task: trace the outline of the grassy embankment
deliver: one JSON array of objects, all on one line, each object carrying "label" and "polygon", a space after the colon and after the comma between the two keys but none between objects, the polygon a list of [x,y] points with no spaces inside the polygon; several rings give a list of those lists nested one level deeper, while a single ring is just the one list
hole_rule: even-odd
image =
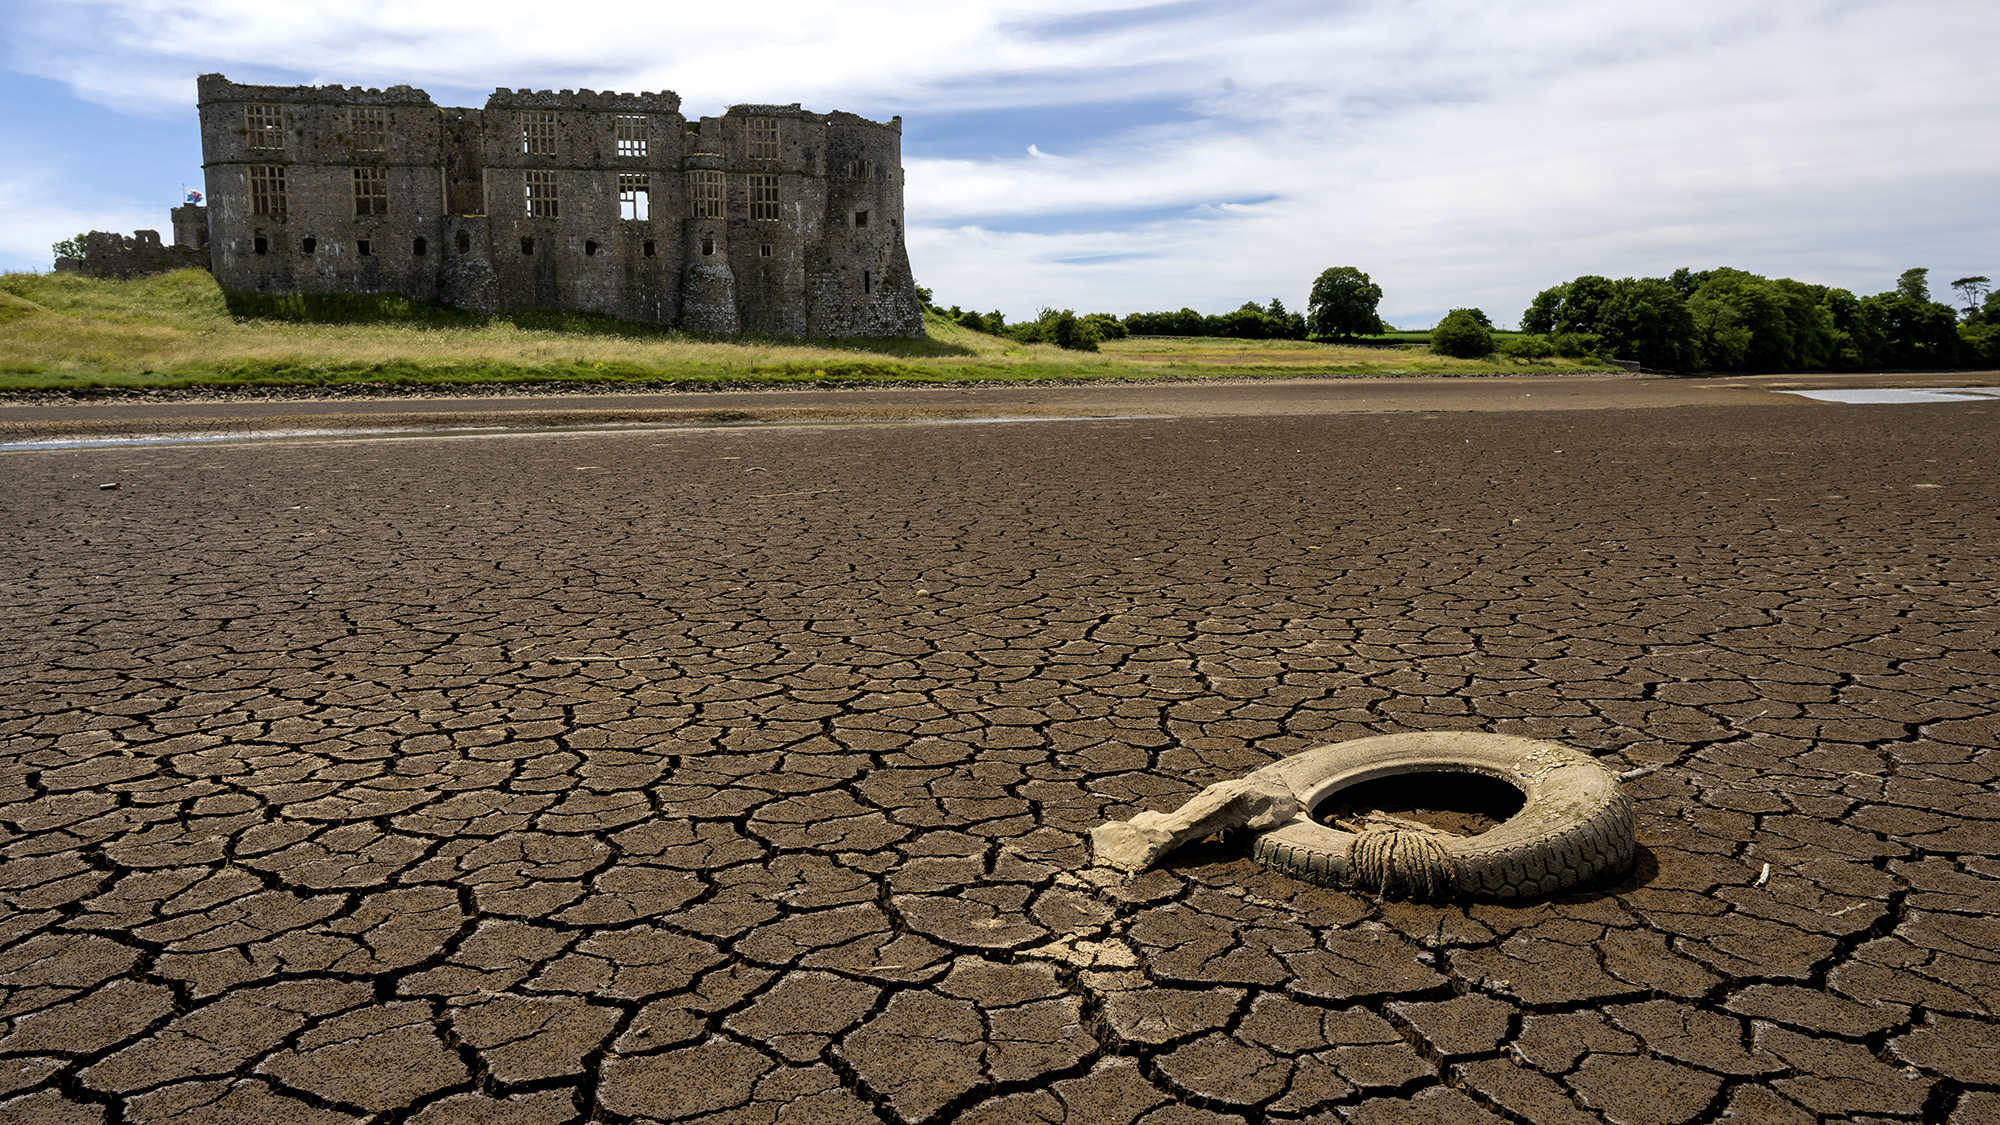
[{"label": "grassy embankment", "polygon": [[1258,377],[1589,370],[1575,361],[1454,360],[1423,351],[1336,347],[1298,342],[1201,339],[1112,341],[1099,353],[1078,353],[987,336],[929,316],[926,340],[799,342],[770,339],[724,341],[602,317],[546,311],[488,318],[391,297],[337,298],[309,307],[296,299],[263,298],[254,317],[235,315],[206,271],[188,270],[130,281],[106,281],[66,275],[0,274],[0,390],[613,381],[712,384],[968,381],[1209,376]]}]

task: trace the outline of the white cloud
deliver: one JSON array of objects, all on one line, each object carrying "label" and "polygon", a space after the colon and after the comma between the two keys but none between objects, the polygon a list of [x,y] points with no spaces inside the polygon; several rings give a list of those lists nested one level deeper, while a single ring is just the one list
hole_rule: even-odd
[{"label": "white cloud", "polygon": [[24,174],[0,174],[0,212],[11,216],[0,228],[0,259],[25,262],[46,273],[53,265],[52,244],[92,229],[128,233],[138,229],[152,229],[161,232],[163,242],[171,243],[173,237],[164,212],[115,199],[102,203],[50,197],[44,185]]},{"label": "white cloud", "polygon": [[442,98],[504,85],[680,90],[693,114],[748,100],[921,116],[968,110],[1035,111],[1106,102],[1184,107],[1173,121],[1141,120],[1084,141],[1010,137],[984,158],[910,157],[908,208],[916,273],[944,299],[1024,315],[1042,303],[1121,311],[1190,304],[1211,312],[1276,294],[1298,303],[1321,267],[1359,264],[1384,286],[1390,319],[1421,323],[1450,306],[1476,303],[1509,322],[1537,289],[1586,271],[1618,275],[1722,264],[1876,291],[1913,263],[1945,273],[1995,273],[2000,231],[1990,200],[2000,195],[2000,85],[1990,81],[1989,46],[2000,39],[2000,7],[1983,0],[1931,0],[1880,6],[1825,0],[1597,4],[1573,0],[1206,4],[1007,2],[619,6],[492,3],[477,10],[435,0],[319,6],[214,0],[197,9],[163,0],[17,0],[15,69],[70,81],[81,95],[132,112],[187,104],[193,71],[221,70],[238,79],[424,85]]}]

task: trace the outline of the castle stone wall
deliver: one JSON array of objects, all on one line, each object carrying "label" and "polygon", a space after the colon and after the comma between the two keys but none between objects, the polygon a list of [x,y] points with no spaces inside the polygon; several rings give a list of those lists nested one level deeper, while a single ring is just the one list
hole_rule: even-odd
[{"label": "castle stone wall", "polygon": [[[690,127],[675,93],[498,90],[478,109],[439,107],[422,90],[252,86],[206,74],[198,82],[214,271],[225,288],[271,292],[397,292],[487,312],[519,308],[567,308],[724,335],[749,332],[788,336],[922,336],[921,314],[902,241],[900,118],[878,124],[848,113],[816,114],[796,106],[738,106]],[[700,215],[689,196],[690,172],[722,173],[722,215]],[[645,217],[621,210],[621,178],[644,177]],[[259,206],[252,179],[268,182],[283,175],[283,211]],[[381,184],[382,205],[356,209],[356,170]],[[778,207],[755,206],[753,177],[776,177]],[[768,140],[771,122],[778,128],[775,156],[753,148],[753,131]],[[379,135],[354,128],[357,108],[383,123]]]},{"label": "castle stone wall", "polygon": [[116,233],[93,231],[84,236],[84,258],[61,257],[54,262],[56,271],[96,277],[125,279],[185,268],[210,268],[210,260],[205,209],[190,204],[174,208],[170,215],[175,239],[173,245],[163,245],[157,230],[137,230],[131,237]]}]

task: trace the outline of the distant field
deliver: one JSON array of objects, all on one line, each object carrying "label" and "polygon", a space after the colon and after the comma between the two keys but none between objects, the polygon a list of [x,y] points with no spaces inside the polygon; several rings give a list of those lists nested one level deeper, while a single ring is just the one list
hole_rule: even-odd
[{"label": "distant field", "polygon": [[0,390],[611,381],[713,384],[945,381],[1469,373],[1593,370],[1575,361],[1456,360],[1415,350],[1203,338],[1115,340],[1093,355],[1013,342],[927,316],[928,339],[895,341],[718,340],[606,318],[549,312],[483,317],[391,299],[364,298],[345,319],[288,318],[283,302],[269,302],[281,316],[260,318],[233,317],[211,275],[198,269],[130,281],[106,281],[66,275],[0,274]]}]

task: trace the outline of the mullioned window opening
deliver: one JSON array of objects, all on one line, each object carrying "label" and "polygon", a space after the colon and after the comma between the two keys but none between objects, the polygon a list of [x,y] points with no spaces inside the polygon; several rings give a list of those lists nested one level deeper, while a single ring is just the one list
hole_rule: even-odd
[{"label": "mullioned window opening", "polygon": [[616,153],[619,157],[632,158],[643,158],[648,156],[648,118],[643,115],[614,115],[614,128]]},{"label": "mullioned window opening", "polygon": [[381,152],[386,150],[387,110],[379,107],[350,107],[348,111],[348,134],[352,145],[357,152]]},{"label": "mullioned window opening", "polygon": [[650,217],[650,177],[648,173],[619,173],[618,180],[620,215],[621,219],[632,221],[647,221]]},{"label": "mullioned window opening", "polygon": [[378,216],[388,214],[388,201],[386,169],[379,167],[356,167],[352,169],[354,209],[355,216]]},{"label": "mullioned window opening", "polygon": [[779,179],[777,175],[753,174],[748,177],[750,200],[750,217],[752,221],[777,221],[781,218]]},{"label": "mullioned window opening", "polygon": [[719,219],[724,217],[725,187],[724,175],[721,171],[696,169],[687,173],[689,217],[697,219]]},{"label": "mullioned window opening", "polygon": [[251,103],[244,106],[246,132],[250,149],[258,151],[283,151],[285,147],[282,123],[281,107],[275,104]]},{"label": "mullioned window opening", "polygon": [[525,195],[526,211],[529,217],[542,218],[559,218],[559,204],[556,173],[552,171],[529,170],[525,174]]},{"label": "mullioned window opening", "polygon": [[287,209],[285,171],[283,165],[253,165],[248,168],[252,213],[281,221],[285,220]]},{"label": "mullioned window opening", "polygon": [[552,111],[522,111],[519,116],[522,134],[522,153],[535,155],[554,155],[556,151],[556,117]]},{"label": "mullioned window opening", "polygon": [[747,120],[747,157],[752,160],[776,160],[779,156],[779,119],[754,117]]}]

